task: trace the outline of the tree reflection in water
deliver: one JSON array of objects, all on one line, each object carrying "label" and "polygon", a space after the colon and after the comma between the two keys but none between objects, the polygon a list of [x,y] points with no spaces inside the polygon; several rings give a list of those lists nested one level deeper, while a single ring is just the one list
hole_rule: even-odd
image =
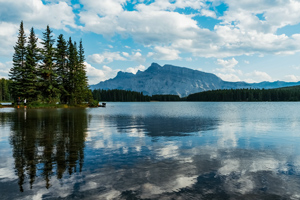
[{"label": "tree reflection in water", "polygon": [[20,191],[23,192],[23,186],[28,178],[31,189],[36,177],[39,176],[43,177],[45,181],[45,185],[47,189],[51,187],[50,181],[52,176],[55,176],[61,180],[66,171],[69,175],[77,171],[81,172],[84,162],[85,134],[88,124],[88,118],[85,109],[78,109],[69,111],[63,110],[47,110],[19,110],[18,112],[14,112],[13,118],[15,118],[11,124],[11,130],[10,143],[13,149],[13,155],[15,162],[15,172],[19,179],[18,183],[20,188]]}]

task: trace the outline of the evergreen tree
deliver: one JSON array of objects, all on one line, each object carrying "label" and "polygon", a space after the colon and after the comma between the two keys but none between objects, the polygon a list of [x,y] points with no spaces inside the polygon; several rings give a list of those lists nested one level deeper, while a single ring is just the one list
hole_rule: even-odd
[{"label": "evergreen tree", "polygon": [[52,33],[52,29],[51,31],[48,25],[46,29],[46,30],[43,34],[43,40],[42,45],[43,43],[43,48],[42,52],[43,62],[40,68],[41,78],[41,84],[42,94],[46,101],[50,102],[51,103],[52,102],[58,97],[59,93],[57,86],[56,77],[57,79],[56,69],[54,64],[54,60],[55,50],[53,46],[55,40],[53,38]]},{"label": "evergreen tree", "polygon": [[74,56],[73,60],[74,64],[73,69],[73,78],[72,91],[71,95],[73,104],[77,104],[78,98],[78,85],[79,87],[78,80],[79,80],[78,73],[78,59],[79,59],[78,57],[77,44],[74,40],[73,47],[74,47],[73,50],[74,50],[73,55]]},{"label": "evergreen tree", "polygon": [[34,30],[32,27],[28,39],[28,44],[26,48],[26,60],[24,70],[24,74],[23,78],[24,82],[23,87],[25,92],[24,94],[24,98],[28,99],[29,101],[33,101],[37,99],[38,92],[37,81],[37,67],[39,60],[39,50],[37,46],[37,38],[35,35]]},{"label": "evergreen tree", "polygon": [[11,81],[9,80],[7,80],[3,78],[1,79],[0,80],[0,101],[11,101],[12,99],[11,100],[11,95],[9,91],[10,91]]},{"label": "evergreen tree", "polygon": [[76,85],[75,92],[77,99],[77,104],[81,104],[89,94],[90,93],[89,91],[87,79],[85,66],[84,61],[85,61],[83,45],[82,44],[82,40],[80,40],[78,54],[78,59],[76,75]]},{"label": "evergreen tree", "polygon": [[68,43],[68,47],[67,51],[68,55],[68,62],[67,66],[68,70],[68,93],[69,91],[68,100],[69,104],[75,104],[74,88],[75,84],[75,75],[77,60],[77,52],[76,48],[73,43],[71,38],[70,36]]},{"label": "evergreen tree", "polygon": [[68,100],[67,98],[69,94],[68,91],[68,83],[69,85],[68,76],[69,70],[68,72],[67,64],[68,60],[67,59],[68,54],[67,53],[67,44],[63,36],[63,34],[60,34],[58,37],[56,51],[55,55],[57,74],[58,78],[57,79],[58,88],[60,91],[61,97],[60,95],[60,100],[62,103],[66,103]]},{"label": "evergreen tree", "polygon": [[10,70],[9,74],[10,80],[12,80],[11,88],[14,100],[19,97],[23,98],[24,94],[23,85],[24,83],[23,76],[25,64],[26,52],[26,46],[25,48],[26,40],[26,36],[24,31],[23,22],[22,20],[21,22],[17,42],[14,48],[15,51],[13,57],[13,66]]},{"label": "evergreen tree", "polygon": [[[23,26],[23,22],[21,22],[19,31],[18,40],[15,47],[14,46],[15,52],[13,58],[13,66],[10,71],[10,85],[11,91],[15,100],[19,97],[22,99],[26,98],[30,101],[38,100],[45,101],[49,103],[55,102],[60,97],[61,103],[80,104],[84,101],[92,101],[92,94],[88,87],[87,79],[84,62],[84,51],[82,41],[80,41],[78,51],[77,48],[76,42],[72,42],[71,37],[67,43],[61,33],[57,40],[57,48],[54,48],[54,41],[52,33],[48,25],[43,35],[42,43],[43,47],[40,50],[37,46],[37,38],[32,27],[28,39],[28,43],[26,46],[26,38]],[[4,94],[3,85],[7,88],[7,82],[0,81],[0,100],[6,99],[10,99],[10,95],[5,92]]]},{"label": "evergreen tree", "polygon": [[3,83],[4,81],[3,80],[5,79],[0,79],[0,102],[3,101]]}]

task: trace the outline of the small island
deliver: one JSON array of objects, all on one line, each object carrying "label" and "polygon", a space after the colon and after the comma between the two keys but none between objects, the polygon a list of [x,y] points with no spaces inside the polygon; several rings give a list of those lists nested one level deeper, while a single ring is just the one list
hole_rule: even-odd
[{"label": "small island", "polygon": [[11,101],[17,107],[26,106],[30,108],[49,107],[67,107],[98,106],[98,102],[94,101],[91,90],[89,88],[86,73],[84,50],[81,39],[78,46],[70,37],[68,41],[65,40],[63,34],[59,35],[56,41],[56,46],[54,46],[55,40],[52,35],[52,31],[48,26],[43,34],[42,43],[41,41],[42,48],[38,48],[38,39],[35,34],[33,26],[28,37],[25,34],[22,21],[20,25],[17,42],[14,47],[13,62],[13,66],[9,73],[9,80],[1,79],[1,86],[6,89],[0,93],[6,94],[1,96],[1,101]]}]

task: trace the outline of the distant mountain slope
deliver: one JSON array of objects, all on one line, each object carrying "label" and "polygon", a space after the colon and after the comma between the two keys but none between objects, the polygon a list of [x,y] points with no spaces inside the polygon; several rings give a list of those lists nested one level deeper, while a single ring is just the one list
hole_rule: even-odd
[{"label": "distant mountain slope", "polygon": [[210,73],[207,73],[183,67],[168,65],[161,66],[155,63],[153,63],[148,69],[143,72],[139,71],[135,74],[120,71],[115,78],[104,81],[89,87],[92,89],[115,89],[128,90],[142,92],[146,95],[163,94],[175,94],[182,97],[187,96],[190,94],[208,90],[238,88],[273,88],[300,85],[300,82],[296,83],[276,82],[265,82],[252,84],[243,82],[230,82],[224,81],[215,75]]}]

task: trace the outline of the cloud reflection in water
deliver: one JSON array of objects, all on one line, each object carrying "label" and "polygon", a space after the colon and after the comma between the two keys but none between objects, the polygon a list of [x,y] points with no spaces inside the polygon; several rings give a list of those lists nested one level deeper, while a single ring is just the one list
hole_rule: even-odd
[{"label": "cloud reflection in water", "polygon": [[[249,109],[245,119],[240,112],[232,116],[223,113],[214,117],[208,113],[206,117],[196,115],[179,117],[156,115],[125,115],[98,113],[101,109],[88,109],[86,110],[64,113],[60,110],[52,110],[45,114],[38,111],[27,112],[26,123],[21,122],[19,116],[25,116],[17,112],[6,113],[10,128],[9,132],[14,156],[10,158],[9,153],[1,149],[0,163],[8,163],[7,166],[0,164],[0,172],[5,172],[8,176],[2,175],[0,181],[1,192],[4,197],[36,199],[42,198],[121,199],[173,199],[283,199],[299,199],[300,175],[299,139],[295,135],[294,129],[300,128],[295,122],[298,115],[292,121],[293,129],[285,128],[288,136],[294,140],[279,142],[280,121],[267,117],[259,120],[255,117],[249,119]],[[30,190],[30,175],[25,173],[32,160],[28,155],[35,156],[37,173]],[[20,165],[24,171],[23,193],[13,192],[20,181],[20,171],[14,174],[8,169],[15,167],[17,170]],[[45,188],[45,182],[48,175],[49,187]],[[274,140],[269,140],[269,133],[273,133]],[[69,171],[69,166],[76,166],[76,170]],[[48,170],[45,177],[44,167]],[[29,142],[23,138],[32,138]],[[230,111],[238,112],[238,108]],[[68,157],[69,153],[76,157]],[[77,126],[76,131],[71,126]],[[1,113],[2,119],[6,117]],[[38,126],[32,124],[37,122]]]}]

